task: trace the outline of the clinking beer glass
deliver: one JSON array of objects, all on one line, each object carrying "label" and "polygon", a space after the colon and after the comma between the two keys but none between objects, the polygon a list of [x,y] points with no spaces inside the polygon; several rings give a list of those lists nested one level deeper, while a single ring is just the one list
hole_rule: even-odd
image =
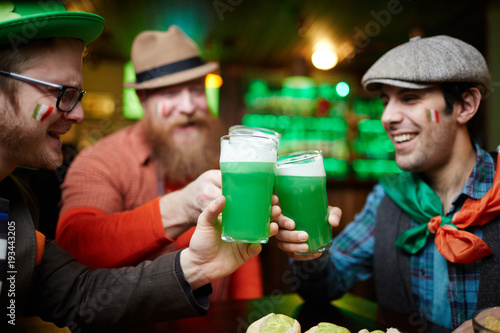
[{"label": "clinking beer glass", "polygon": [[222,137],[221,143],[220,167],[222,175],[222,192],[226,199],[225,207],[222,213],[222,239],[231,242],[254,243],[268,243],[270,231],[271,208],[274,180],[274,170],[277,157],[277,150],[278,142],[271,137],[245,134],[230,134]]},{"label": "clinking beer glass", "polygon": [[324,168],[322,154],[320,150],[309,150],[289,154],[278,157],[276,168],[275,190],[279,198],[281,208],[284,215],[294,220],[296,226],[295,230],[306,231],[309,236],[307,243],[309,247],[308,252],[296,253],[304,255],[323,252],[331,246],[332,242],[332,229],[328,221],[328,204],[326,188],[326,174]]},{"label": "clinking beer glass", "polygon": [[265,128],[257,127],[253,127],[242,125],[234,125],[229,128],[229,134],[248,134],[262,136],[268,136],[275,139],[278,143],[279,143],[281,136],[281,134],[273,130]]}]

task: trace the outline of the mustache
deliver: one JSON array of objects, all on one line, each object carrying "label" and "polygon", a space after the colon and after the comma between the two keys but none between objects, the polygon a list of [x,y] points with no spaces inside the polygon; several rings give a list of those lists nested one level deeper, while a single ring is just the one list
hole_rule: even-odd
[{"label": "mustache", "polygon": [[[169,128],[186,126],[188,125],[195,124],[203,126],[208,126],[212,120],[212,116],[203,112],[195,112],[190,114],[185,114],[173,115],[163,119],[157,124],[161,126]],[[159,120],[151,118],[150,121],[152,123],[157,123]]]},{"label": "mustache", "polygon": [[49,132],[66,133],[70,131],[72,127],[72,125],[68,124],[70,125],[58,126],[50,127],[46,130]]}]

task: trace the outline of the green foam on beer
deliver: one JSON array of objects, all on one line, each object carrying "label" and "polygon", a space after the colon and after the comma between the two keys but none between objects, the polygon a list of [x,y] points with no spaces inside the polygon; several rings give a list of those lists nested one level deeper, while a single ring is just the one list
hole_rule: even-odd
[{"label": "green foam on beer", "polygon": [[324,322],[322,322],[318,324],[318,329],[317,327],[316,333],[350,333],[350,332],[347,328],[343,327],[330,323]]},{"label": "green foam on beer", "polygon": [[294,323],[294,319],[285,315],[281,314],[277,314],[272,316],[268,319],[266,327],[262,330],[259,332],[264,333],[279,333],[286,332],[291,328],[292,328]]}]

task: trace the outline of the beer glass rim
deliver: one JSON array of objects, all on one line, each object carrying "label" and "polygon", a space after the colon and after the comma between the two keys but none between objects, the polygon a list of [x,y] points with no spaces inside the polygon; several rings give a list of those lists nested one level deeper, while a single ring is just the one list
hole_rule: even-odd
[{"label": "beer glass rim", "polygon": [[284,165],[295,163],[299,162],[299,163],[322,157],[322,151],[320,150],[303,150],[305,151],[300,151],[278,156],[276,164],[277,167]]},{"label": "beer glass rim", "polygon": [[234,125],[229,128],[229,134],[252,134],[250,133],[231,133],[233,132],[240,129],[244,130],[246,129],[264,133],[266,135],[270,136],[277,137],[278,141],[281,138],[281,134],[278,132],[271,129],[261,127],[257,127],[242,125]]},{"label": "beer glass rim", "polygon": [[227,139],[231,137],[249,137],[257,139],[273,140],[272,141],[276,142],[276,141],[273,137],[265,135],[246,134],[235,133],[231,133],[229,134],[223,135],[220,139],[221,141]]}]

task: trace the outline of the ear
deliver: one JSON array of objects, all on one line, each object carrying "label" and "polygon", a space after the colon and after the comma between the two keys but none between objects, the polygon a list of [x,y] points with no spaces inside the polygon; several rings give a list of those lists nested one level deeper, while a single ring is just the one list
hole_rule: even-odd
[{"label": "ear", "polygon": [[477,112],[481,101],[481,95],[480,91],[476,88],[470,88],[470,89],[462,93],[461,98],[462,96],[462,103],[456,103],[455,106],[458,107],[457,121],[462,124],[466,124]]}]

